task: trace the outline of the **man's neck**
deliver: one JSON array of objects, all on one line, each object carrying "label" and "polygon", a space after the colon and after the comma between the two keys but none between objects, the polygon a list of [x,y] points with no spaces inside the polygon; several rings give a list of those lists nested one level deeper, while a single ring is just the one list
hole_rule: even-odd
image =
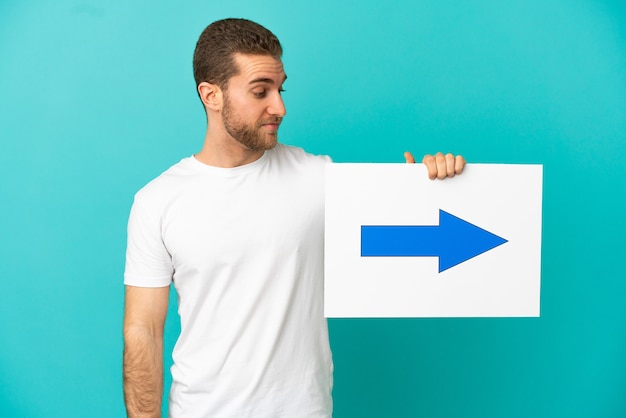
[{"label": "man's neck", "polygon": [[232,168],[248,164],[257,160],[263,156],[264,150],[250,150],[228,135],[219,135],[207,130],[203,147],[199,153],[195,154],[195,158],[199,161],[210,166],[225,168]]}]

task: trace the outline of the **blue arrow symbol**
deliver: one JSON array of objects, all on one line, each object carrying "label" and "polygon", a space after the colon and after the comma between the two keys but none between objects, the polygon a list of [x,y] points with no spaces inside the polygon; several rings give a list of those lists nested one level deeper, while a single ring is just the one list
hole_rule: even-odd
[{"label": "blue arrow symbol", "polygon": [[361,226],[361,257],[439,257],[439,273],[505,243],[509,241],[498,236],[440,209],[439,225],[431,226]]}]

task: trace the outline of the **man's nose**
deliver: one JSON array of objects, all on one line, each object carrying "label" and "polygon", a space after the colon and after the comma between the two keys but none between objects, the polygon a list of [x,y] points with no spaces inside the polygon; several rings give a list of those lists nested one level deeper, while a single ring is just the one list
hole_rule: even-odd
[{"label": "man's nose", "polygon": [[273,116],[277,116],[282,117],[286,115],[286,108],[282,97],[278,91],[273,96],[271,101],[268,107],[268,113]]}]

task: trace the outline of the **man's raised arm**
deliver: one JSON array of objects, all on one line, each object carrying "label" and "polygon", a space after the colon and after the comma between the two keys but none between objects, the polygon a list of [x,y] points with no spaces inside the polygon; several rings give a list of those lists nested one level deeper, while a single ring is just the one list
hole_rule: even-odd
[{"label": "man's raised arm", "polygon": [[169,293],[169,287],[147,288],[126,286],[125,306],[123,332],[124,336],[123,375],[124,396],[128,418],[160,418],[163,387],[163,330],[168,307]]}]

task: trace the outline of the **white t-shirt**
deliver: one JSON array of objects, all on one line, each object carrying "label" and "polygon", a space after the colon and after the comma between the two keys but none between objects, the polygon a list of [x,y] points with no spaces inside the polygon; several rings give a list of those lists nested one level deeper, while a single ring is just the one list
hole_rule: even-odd
[{"label": "white t-shirt", "polygon": [[136,194],[129,221],[125,284],[143,287],[163,287],[173,282],[178,294],[181,333],[173,352],[172,382],[169,417],[192,417],[319,418],[332,416],[332,362],[323,307],[324,166],[330,159],[308,154],[298,148],[279,144],[253,163],[230,169],[208,166],[191,157],[182,160],[151,182]]}]

